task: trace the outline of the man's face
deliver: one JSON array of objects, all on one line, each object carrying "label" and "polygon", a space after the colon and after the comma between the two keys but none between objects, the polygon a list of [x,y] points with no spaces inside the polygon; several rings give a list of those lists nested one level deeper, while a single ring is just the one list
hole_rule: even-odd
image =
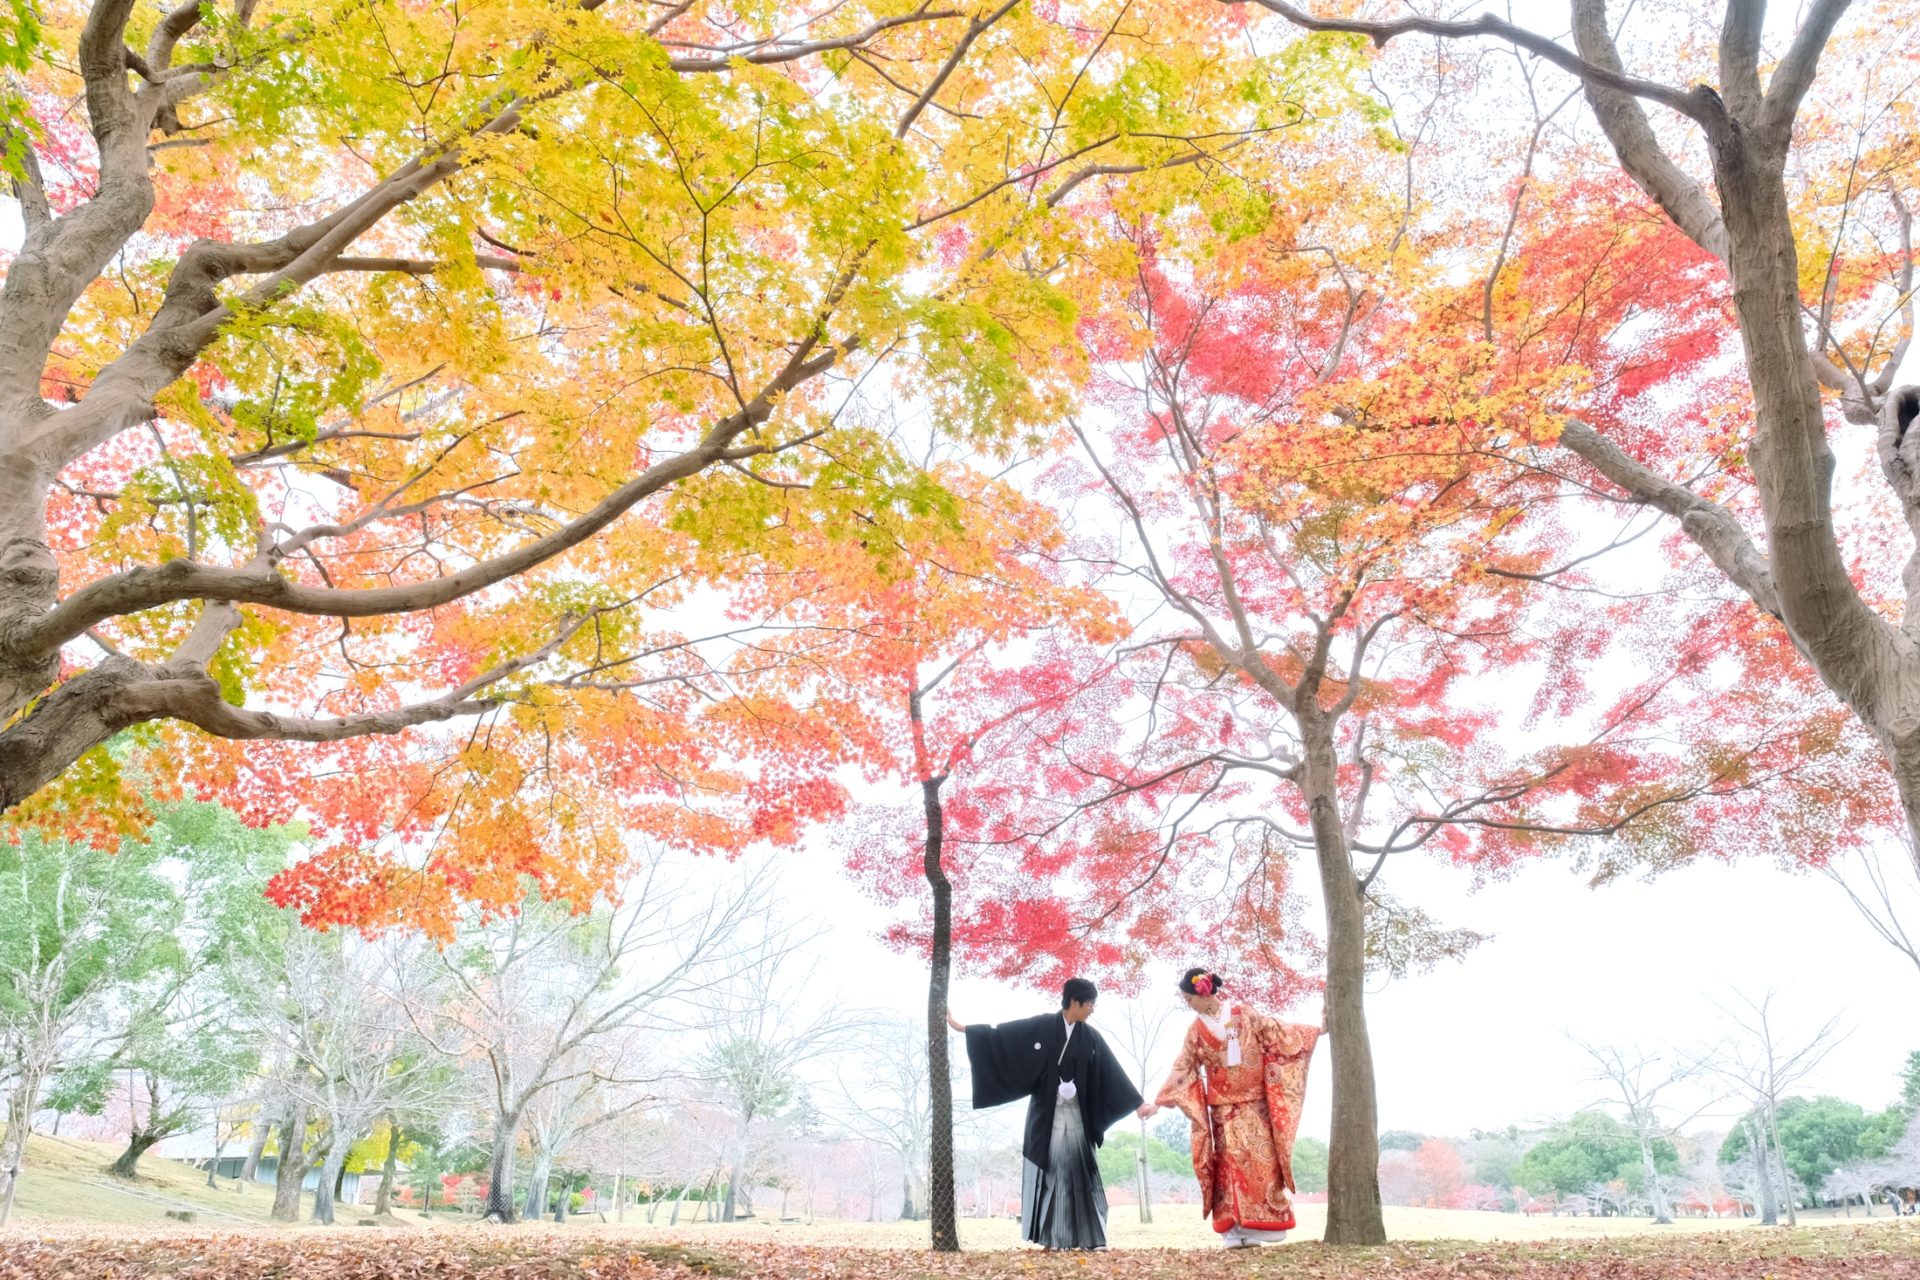
[{"label": "man's face", "polygon": [[1095,1001],[1071,1001],[1064,1012],[1065,1019],[1071,1023],[1084,1022],[1090,1018],[1094,1009]]}]

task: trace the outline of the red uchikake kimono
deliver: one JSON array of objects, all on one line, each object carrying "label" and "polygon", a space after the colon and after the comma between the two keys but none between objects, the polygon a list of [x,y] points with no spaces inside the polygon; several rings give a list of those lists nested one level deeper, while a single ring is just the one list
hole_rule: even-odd
[{"label": "red uchikake kimono", "polygon": [[1297,1225],[1288,1192],[1294,1189],[1290,1159],[1305,1091],[1308,1062],[1320,1032],[1318,1027],[1283,1022],[1233,1004],[1224,1022],[1229,1030],[1238,1030],[1242,1056],[1238,1066],[1227,1066],[1227,1040],[1216,1037],[1199,1017],[1191,1024],[1169,1076],[1156,1097],[1156,1105],[1177,1108],[1190,1120],[1192,1160],[1201,1185],[1203,1214],[1210,1214],[1215,1232],[1292,1230]]}]

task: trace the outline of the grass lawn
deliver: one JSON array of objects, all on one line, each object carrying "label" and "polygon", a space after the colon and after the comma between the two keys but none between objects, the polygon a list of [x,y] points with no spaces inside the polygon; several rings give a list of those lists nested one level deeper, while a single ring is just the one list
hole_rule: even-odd
[{"label": "grass lawn", "polygon": [[24,1170],[18,1183],[14,1211],[16,1225],[48,1226],[66,1223],[87,1223],[138,1228],[168,1225],[167,1209],[191,1209],[198,1213],[201,1229],[268,1223],[273,1190],[263,1185],[244,1186],[222,1179],[217,1189],[208,1189],[204,1173],[179,1162],[148,1155],[139,1162],[140,1177],[129,1184],[113,1177],[105,1169],[121,1151],[116,1145],[33,1135],[29,1140]]}]

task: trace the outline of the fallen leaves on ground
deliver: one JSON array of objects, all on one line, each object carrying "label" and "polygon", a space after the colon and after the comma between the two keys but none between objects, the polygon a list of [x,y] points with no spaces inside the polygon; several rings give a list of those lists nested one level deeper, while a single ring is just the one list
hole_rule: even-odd
[{"label": "fallen leaves on ground", "polygon": [[1045,1255],[1034,1251],[997,1251],[942,1255],[875,1249],[737,1245],[696,1248],[605,1236],[561,1234],[526,1228],[373,1235],[342,1231],[179,1234],[134,1238],[104,1234],[0,1235],[0,1280],[444,1280],[828,1280],[1079,1280],[1096,1276],[1130,1280],[1349,1280],[1391,1276],[1396,1280],[1496,1277],[1523,1280],[1879,1280],[1883,1277],[1920,1277],[1920,1230],[1904,1224],[1775,1233],[1745,1232],[1682,1237],[1482,1244],[1426,1241],[1363,1249],[1333,1249],[1313,1242],[1239,1251],[1121,1250],[1096,1254]]}]

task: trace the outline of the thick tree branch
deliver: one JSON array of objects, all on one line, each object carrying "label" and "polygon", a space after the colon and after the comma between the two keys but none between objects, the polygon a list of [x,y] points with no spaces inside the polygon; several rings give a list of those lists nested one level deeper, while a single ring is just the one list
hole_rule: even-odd
[{"label": "thick tree branch", "polygon": [[114,575],[83,587],[18,636],[17,643],[23,651],[54,649],[108,618],[184,599],[220,600],[261,605],[302,614],[344,617],[363,617],[416,611],[447,603],[524,572],[588,540],[647,497],[712,465],[736,437],[768,420],[780,398],[828,368],[854,345],[849,342],[815,354],[811,338],[792,355],[785,368],[742,409],[713,425],[696,448],[644,470],[576,521],[506,554],[449,575],[403,586],[361,589],[316,588],[295,583],[269,563],[234,569],[177,560]]},{"label": "thick tree branch", "polygon": [[0,153],[11,147],[18,147],[20,172],[10,178],[12,195],[20,206],[23,225],[29,234],[51,222],[51,209],[45,193],[45,183],[36,148],[24,130],[0,129]]},{"label": "thick tree branch", "polygon": [[1705,104],[1699,91],[1690,91],[1624,74],[1621,68],[1589,60],[1544,36],[1487,13],[1467,21],[1453,21],[1414,16],[1385,22],[1315,17],[1282,0],[1222,0],[1230,4],[1255,2],[1305,30],[1362,34],[1381,45],[1400,35],[1426,34],[1444,38],[1496,37],[1527,50],[1588,83],[1657,102],[1685,116],[1705,122]]},{"label": "thick tree branch", "polygon": [[461,166],[462,146],[468,137],[517,129],[529,99],[515,99],[473,131],[405,164],[334,213],[266,242],[243,245],[202,239],[189,248],[174,268],[163,303],[148,329],[101,372],[81,404],[45,423],[41,451],[62,466],[148,415],[152,398],[184,372],[234,313],[216,292],[218,286],[236,275],[265,275],[241,298],[241,307],[268,307],[328,270],[345,249],[394,210],[418,197]]},{"label": "thick tree branch", "polygon": [[1834,29],[1848,7],[1850,0],[1815,0],[1787,53],[1776,67],[1767,89],[1760,124],[1774,147],[1783,152],[1790,141],[1792,123],[1816,73],[1819,60]]},{"label": "thick tree branch", "polygon": [[1718,52],[1721,81],[1720,92],[1733,114],[1751,128],[1759,123],[1762,99],[1759,75],[1760,46],[1767,0],[1727,0]]},{"label": "thick tree branch", "polygon": [[[416,726],[484,712],[500,705],[500,698],[484,696],[486,690],[550,657],[598,612],[568,618],[551,640],[532,652],[498,664],[440,697],[378,712],[327,718],[292,717],[233,706],[222,697],[218,686],[196,662],[177,661],[157,670],[155,678],[129,688],[120,699],[125,710],[139,721],[169,718],[186,721],[216,736],[240,740],[268,739],[313,742],[337,741],[370,734],[392,734]],[[231,606],[218,605],[213,610],[231,610]]]},{"label": "thick tree branch", "polygon": [[91,125],[96,138],[104,142],[107,135],[127,128],[133,121],[133,94],[125,79],[126,65],[124,43],[124,33],[133,9],[133,0],[95,0],[79,39],[77,49],[79,67],[85,82],[85,96]]},{"label": "thick tree branch", "polygon": [[[28,423],[52,414],[39,395],[39,381],[48,354],[72,307],[131,235],[143,225],[153,203],[146,148],[147,122],[128,83],[122,42],[133,0],[96,0],[78,43],[78,63],[86,85],[84,98],[100,158],[97,194],[66,216],[31,227],[0,288],[0,414],[16,423]],[[63,461],[37,457],[23,460],[51,474]],[[0,447],[18,444],[16,439],[0,438]]]},{"label": "thick tree branch", "polygon": [[565,619],[549,641],[528,653],[500,663],[437,698],[379,712],[328,718],[294,717],[236,707],[227,702],[203,666],[239,617],[230,604],[210,605],[171,662],[151,667],[117,653],[51,691],[24,718],[0,733],[0,813],[8,810],[60,776],[81,755],[132,725],[168,718],[183,720],[219,737],[246,740],[336,741],[369,734],[393,734],[417,726],[486,712],[503,702],[487,690],[549,658],[598,614],[597,610]]},{"label": "thick tree branch", "polygon": [[179,42],[200,23],[204,7],[203,0],[185,0],[158,22],[150,39],[145,59],[152,73],[163,73],[171,67],[174,52]]},{"label": "thick tree branch", "polygon": [[[1583,81],[1588,101],[1628,175],[1658,204],[1691,239],[1723,262],[1729,258],[1728,238],[1720,210],[1703,187],[1679,167],[1661,147],[1643,110],[1631,95],[1590,80]],[[1623,68],[1613,35],[1607,24],[1604,0],[1573,0],[1573,31],[1576,47],[1588,62],[1616,72]]]},{"label": "thick tree branch", "polygon": [[1781,608],[1767,559],[1728,510],[1661,476],[1633,458],[1590,425],[1570,418],[1563,427],[1560,442],[1637,500],[1677,518],[1688,535],[1735,585],[1747,593],[1762,610],[1780,618]]},{"label": "thick tree branch", "polygon": [[[327,268],[327,272],[394,272],[418,277],[436,274],[456,264],[444,261],[390,257],[339,257]],[[519,260],[493,255],[477,255],[474,260],[476,265],[483,269],[518,273],[524,269]]]}]

